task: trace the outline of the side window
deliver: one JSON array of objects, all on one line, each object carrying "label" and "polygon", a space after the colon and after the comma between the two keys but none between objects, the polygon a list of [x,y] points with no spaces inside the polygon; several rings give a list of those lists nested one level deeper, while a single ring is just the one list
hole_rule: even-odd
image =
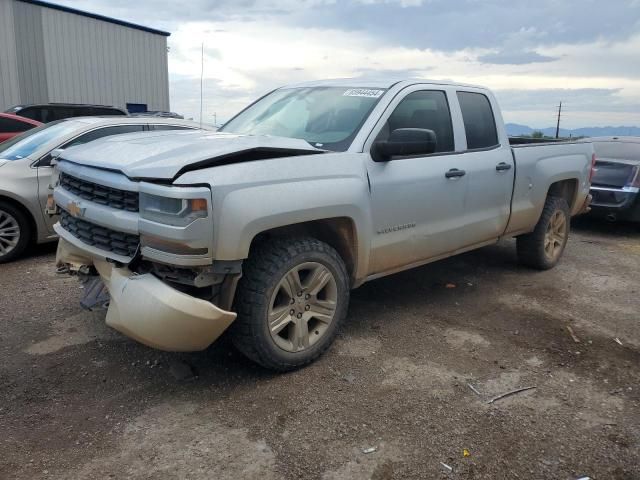
[{"label": "side window", "polygon": [[49,114],[48,110],[38,107],[28,107],[19,111],[17,114],[24,117],[39,121],[45,123],[49,122],[53,120]]},{"label": "side window", "polygon": [[23,132],[30,129],[36,126],[26,122],[14,120],[14,119],[0,117],[0,132],[7,133],[16,133]]},{"label": "side window", "polygon": [[85,114],[78,114],[76,110],[72,107],[53,106],[48,108],[52,111],[53,120],[60,120],[73,117],[79,116]]},{"label": "side window", "polygon": [[194,130],[194,128],[183,126],[178,126],[163,124],[159,125],[155,124],[157,125],[150,125],[151,129],[156,131],[179,130]]},{"label": "side window", "polygon": [[95,107],[94,106],[92,115],[100,116],[119,115],[124,115],[124,113],[116,109],[107,108],[99,107]]},{"label": "side window", "polygon": [[115,135],[137,132],[142,132],[144,128],[143,125],[121,125],[115,126],[107,127],[91,131],[80,136],[68,143],[62,148],[68,148],[74,146],[83,144],[105,137]]},{"label": "side window", "polygon": [[94,116],[96,115],[95,110],[94,108],[90,107],[74,107],[74,116]]},{"label": "side window", "polygon": [[462,112],[467,142],[467,149],[474,149],[494,147],[498,145],[498,138],[495,120],[489,99],[484,95],[479,93],[465,92],[457,92],[458,98]]},{"label": "side window", "polygon": [[398,105],[390,116],[377,138],[379,140],[388,138],[392,131],[401,128],[416,128],[433,130],[436,135],[437,146],[435,152],[440,153],[454,151],[454,137],[450,111],[445,92],[441,91],[425,91],[411,92]]}]

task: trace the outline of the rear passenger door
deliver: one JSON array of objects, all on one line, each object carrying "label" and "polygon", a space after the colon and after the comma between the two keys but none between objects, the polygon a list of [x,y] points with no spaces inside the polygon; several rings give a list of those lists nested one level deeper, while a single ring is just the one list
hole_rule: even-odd
[{"label": "rear passenger door", "polygon": [[[386,140],[392,131],[399,128],[417,128],[433,130],[436,134],[437,146],[434,154],[396,157],[384,162],[375,162],[370,158],[367,165],[371,188],[371,196],[373,227],[371,247],[372,253],[369,274],[386,272],[441,255],[464,246],[468,240],[465,236],[465,203],[469,177],[458,173],[466,168],[464,155],[455,154],[462,146],[454,132],[449,97],[452,92],[427,88],[423,85],[407,88],[393,100],[379,121],[365,145],[366,151],[370,151],[375,140]],[[455,124],[461,123],[459,117]]]},{"label": "rear passenger door", "polygon": [[456,94],[463,121],[465,134],[463,139],[466,143],[463,155],[468,182],[465,206],[466,237],[470,245],[497,239],[504,232],[509,219],[515,169],[511,148],[506,138],[501,141],[496,125],[496,117],[500,113],[495,113],[490,98],[482,91],[471,90],[465,91],[458,90]]}]

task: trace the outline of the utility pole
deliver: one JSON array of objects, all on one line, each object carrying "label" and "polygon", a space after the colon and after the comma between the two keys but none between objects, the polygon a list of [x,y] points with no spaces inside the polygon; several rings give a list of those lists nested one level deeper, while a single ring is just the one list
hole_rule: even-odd
[{"label": "utility pole", "polygon": [[217,113],[215,112],[213,113],[214,121],[214,126],[217,127]]},{"label": "utility pole", "polygon": [[557,123],[556,133],[555,138],[558,139],[559,137],[560,124],[562,108],[562,102],[561,100],[558,108]]},{"label": "utility pole", "polygon": [[202,129],[203,111],[203,85],[204,63],[204,43],[202,43],[201,50],[201,68],[200,91],[200,126]]}]

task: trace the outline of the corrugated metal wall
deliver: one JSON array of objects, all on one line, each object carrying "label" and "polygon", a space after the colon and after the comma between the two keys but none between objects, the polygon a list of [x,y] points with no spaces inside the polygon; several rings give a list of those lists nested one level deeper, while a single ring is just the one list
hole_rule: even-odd
[{"label": "corrugated metal wall", "polygon": [[20,103],[46,103],[49,97],[45,61],[44,41],[42,27],[42,8],[34,5],[18,2],[14,2],[13,14],[16,37],[17,68],[21,94]]},{"label": "corrugated metal wall", "polygon": [[[11,0],[0,0],[0,8],[13,9],[13,15],[0,15],[0,55],[4,55],[4,23],[10,24],[12,33],[15,32],[15,54],[13,59],[0,59],[0,72],[4,75],[5,65],[9,66],[6,70],[16,70],[21,93],[19,101],[0,98],[0,110],[17,103],[48,102],[92,103],[118,106],[125,109],[127,103],[138,103],[147,104],[150,110],[169,110],[167,43],[165,36],[155,34],[67,12]],[[2,91],[5,82],[2,76]]]},{"label": "corrugated metal wall", "polygon": [[14,29],[13,10],[13,4],[12,0],[0,0],[0,111],[4,111],[7,108],[20,102],[20,92],[18,74],[16,67],[17,60]]}]

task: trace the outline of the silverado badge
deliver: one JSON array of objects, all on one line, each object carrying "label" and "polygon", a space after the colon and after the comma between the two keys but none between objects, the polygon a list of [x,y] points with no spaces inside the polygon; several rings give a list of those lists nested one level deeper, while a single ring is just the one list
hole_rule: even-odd
[{"label": "silverado badge", "polygon": [[71,216],[76,217],[80,217],[84,216],[84,213],[86,209],[81,207],[80,206],[77,202],[73,201],[70,201],[67,206],[67,210]]}]

